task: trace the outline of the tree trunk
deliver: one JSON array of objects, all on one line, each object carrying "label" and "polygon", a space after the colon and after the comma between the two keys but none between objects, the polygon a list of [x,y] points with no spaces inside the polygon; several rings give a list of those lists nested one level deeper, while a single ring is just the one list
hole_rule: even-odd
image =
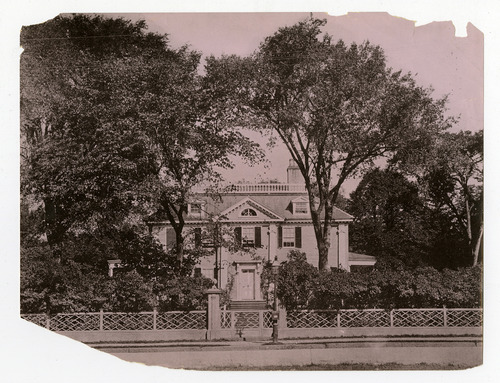
[{"label": "tree trunk", "polygon": [[319,262],[319,270],[327,270],[329,266],[328,263],[328,258],[329,248],[325,242],[323,237],[322,241],[318,240],[318,244]]},{"label": "tree trunk", "polygon": [[482,241],[484,226],[482,222],[481,224],[477,240],[476,241],[473,251],[473,262],[472,266],[476,266],[478,262],[479,253]]},{"label": "tree trunk", "polygon": [[314,193],[310,184],[304,174],[306,189],[308,192],[310,213],[313,224],[318,250],[318,270],[328,270],[329,237],[329,230],[325,230],[325,225],[330,225],[330,214],[325,212],[325,218],[323,224],[321,221],[321,210],[322,208],[326,210],[329,206],[329,203],[325,206],[321,206],[317,209],[315,201]]},{"label": "tree trunk", "polygon": [[184,238],[182,235],[182,229],[184,228],[179,225],[178,225],[174,228],[176,235],[176,252],[180,266],[183,262],[184,248]]},{"label": "tree trunk", "polygon": [[322,225],[322,223],[317,212],[315,214],[311,214],[313,222],[315,234],[318,250],[318,270],[327,270],[329,266],[328,264],[329,246],[329,230],[324,230],[325,221]]}]

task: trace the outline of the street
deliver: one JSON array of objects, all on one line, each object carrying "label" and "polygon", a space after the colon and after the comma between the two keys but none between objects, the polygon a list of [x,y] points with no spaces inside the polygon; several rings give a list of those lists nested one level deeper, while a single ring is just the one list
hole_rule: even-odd
[{"label": "street", "polygon": [[370,338],[297,340],[286,340],[277,345],[272,344],[267,341],[229,342],[191,342],[164,344],[113,344],[92,346],[128,361],[173,368],[200,369],[235,369],[239,370],[252,369],[314,369],[314,365],[321,369],[342,369],[352,369],[348,365],[357,366],[362,370],[364,365],[393,365],[393,369],[404,369],[408,366],[421,365],[422,369],[439,368],[448,369],[452,368],[461,369],[480,365],[482,361],[482,340],[477,337],[465,337],[455,338],[434,337],[432,338]]}]

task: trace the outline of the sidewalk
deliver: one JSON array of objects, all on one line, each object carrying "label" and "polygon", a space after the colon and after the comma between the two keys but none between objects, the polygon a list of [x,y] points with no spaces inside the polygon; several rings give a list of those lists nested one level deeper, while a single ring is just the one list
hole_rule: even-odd
[{"label": "sidewalk", "polygon": [[260,368],[282,366],[330,365],[350,363],[355,364],[363,363],[374,364],[396,363],[408,365],[425,363],[446,366],[452,365],[461,368],[473,367],[482,364],[482,338],[473,336],[464,337],[445,337],[345,338],[284,340],[277,344],[273,344],[268,340],[200,342],[117,343],[88,344],[90,346],[109,353],[128,361],[174,368],[203,369],[227,367],[243,368],[247,367]]}]

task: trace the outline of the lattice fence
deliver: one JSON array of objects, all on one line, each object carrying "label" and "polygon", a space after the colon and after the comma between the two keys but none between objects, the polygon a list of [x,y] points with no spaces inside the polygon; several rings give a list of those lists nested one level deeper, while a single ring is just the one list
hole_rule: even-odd
[{"label": "lattice fence", "polygon": [[380,310],[366,310],[361,311],[357,310],[346,310],[340,312],[340,327],[354,328],[365,327],[390,327],[391,323],[390,318],[390,313],[386,311]]},{"label": "lattice fence", "polygon": [[21,318],[40,326],[45,327],[46,327],[47,321],[47,316],[44,314],[23,314],[22,313]]},{"label": "lattice fence", "polygon": [[292,311],[287,313],[287,328],[332,328],[338,326],[337,321],[337,311],[326,310],[318,311]]},{"label": "lattice fence", "polygon": [[232,316],[230,311],[225,311],[221,312],[221,328],[224,329],[230,329],[232,326]]},{"label": "lattice fence", "polygon": [[452,327],[481,327],[483,322],[481,309],[447,309],[447,326]]},{"label": "lattice fence", "polygon": [[444,310],[440,309],[401,309],[393,311],[393,327],[444,327]]},{"label": "lattice fence", "polygon": [[464,327],[482,327],[482,309],[401,309],[389,311],[378,309],[373,310],[347,310],[331,311],[327,310],[307,311],[291,311],[287,313],[287,328],[331,328],[340,327],[344,328],[381,327]]},{"label": "lattice fence", "polygon": [[259,328],[259,312],[257,311],[251,311],[247,312],[234,312],[235,328],[239,329],[254,328]]},{"label": "lattice fence", "polygon": [[221,311],[221,329],[228,329],[233,328],[238,330],[251,329],[259,329],[261,325],[259,324],[262,323],[262,328],[272,328],[273,323],[272,318],[272,311]]},{"label": "lattice fence", "polygon": [[272,312],[270,311],[267,311],[263,312],[263,324],[264,328],[272,328],[273,326]]},{"label": "lattice fence", "polygon": [[153,330],[153,312],[147,312],[145,313],[103,313],[103,330]]},{"label": "lattice fence", "polygon": [[95,331],[99,330],[100,324],[100,313],[82,313],[68,314],[58,314],[50,318],[50,329],[56,331]]},{"label": "lattice fence", "polygon": [[207,316],[205,311],[195,311],[193,312],[172,312],[158,313],[156,319],[156,329],[160,330],[183,329],[207,329]]},{"label": "lattice fence", "polygon": [[[390,311],[375,309],[371,310],[343,310],[289,311],[286,315],[287,328],[358,328],[389,327],[429,328],[450,327],[481,327],[483,322],[482,309],[399,309]],[[147,330],[168,330],[207,329],[207,311],[179,312],[156,313],[152,312],[132,313],[69,313],[59,314],[49,317],[44,314],[21,314],[22,318],[43,327],[58,331],[97,331],[101,330],[118,331]],[[220,318],[221,328],[241,330],[248,329],[271,328],[273,324],[271,311],[222,311]]]}]

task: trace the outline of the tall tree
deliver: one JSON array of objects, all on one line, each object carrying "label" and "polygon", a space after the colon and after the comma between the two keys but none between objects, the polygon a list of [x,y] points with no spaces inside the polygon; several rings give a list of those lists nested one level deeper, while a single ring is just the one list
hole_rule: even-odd
[{"label": "tall tree", "polygon": [[[207,68],[207,76],[222,93],[230,94],[239,106],[238,112],[246,125],[262,131],[273,132],[283,142],[302,173],[309,196],[309,203],[319,254],[319,269],[328,268],[328,252],[333,209],[344,181],[372,166],[375,160],[401,150],[411,150],[413,146],[429,144],[437,133],[447,128],[451,122],[443,117],[445,99],[435,101],[431,96],[432,91],[418,86],[411,75],[393,71],[387,67],[382,49],[369,43],[345,45],[343,41],[334,42],[331,36],[320,33],[325,21],[312,18],[289,27],[280,28],[273,36],[267,37],[253,56],[243,59],[235,57],[209,58]],[[226,80],[222,85],[219,79],[222,75]]]},{"label": "tall tree", "polygon": [[99,16],[75,15],[55,18],[43,24],[26,27],[21,30],[21,41],[24,51],[21,58],[21,104],[22,180],[23,194],[41,202],[44,210],[44,228],[49,244],[54,245],[61,242],[68,230],[76,231],[102,229],[114,225],[129,216],[132,208],[139,206],[137,188],[150,174],[153,162],[142,134],[138,129],[135,99],[123,99],[122,92],[127,86],[128,69],[118,64],[138,55],[156,55],[167,52],[166,37],[145,32],[145,22],[134,23],[120,19],[110,19]]},{"label": "tall tree", "polygon": [[422,176],[422,182],[435,209],[449,216],[452,227],[464,238],[468,248],[470,259],[470,263],[474,266],[478,263],[483,234],[483,140],[483,130],[473,133],[469,131],[461,131],[457,133],[446,133],[441,135],[434,146],[425,156],[424,169]]},{"label": "tall tree", "polygon": [[133,66],[141,69],[132,81],[133,89],[143,88],[144,97],[137,101],[142,128],[146,135],[148,144],[156,160],[156,183],[154,187],[154,194],[161,213],[166,216],[176,235],[176,251],[180,262],[183,258],[185,217],[188,211],[188,203],[193,201],[193,186],[213,184],[220,179],[220,169],[234,166],[230,156],[238,156],[248,162],[259,161],[262,157],[262,151],[257,145],[242,134],[239,129],[226,123],[232,116],[220,105],[222,101],[206,85],[198,71],[200,55],[183,48],[176,52],[175,60],[171,60],[167,63],[163,60],[138,58]]},{"label": "tall tree", "polygon": [[427,260],[433,238],[434,231],[428,223],[429,212],[419,192],[417,184],[406,179],[404,175],[389,169],[381,170],[377,168],[366,173],[356,189],[351,193],[348,210],[355,218],[350,230],[351,239],[350,244],[355,250],[379,257],[388,256],[395,257],[410,265],[416,265],[423,260]]}]

